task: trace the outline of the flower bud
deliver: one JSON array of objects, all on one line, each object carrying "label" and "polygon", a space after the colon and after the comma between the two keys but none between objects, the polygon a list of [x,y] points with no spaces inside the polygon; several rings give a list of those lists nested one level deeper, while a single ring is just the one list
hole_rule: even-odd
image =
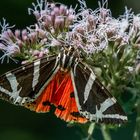
[{"label": "flower bud", "polygon": [[20,39],[21,32],[19,31],[21,30],[15,30],[15,34],[16,38]]},{"label": "flower bud", "polygon": [[9,29],[8,28],[7,32],[10,38],[14,38],[14,36],[13,32]]},{"label": "flower bud", "polygon": [[53,10],[55,16],[61,15],[60,14],[60,12],[58,7],[55,7]]},{"label": "flower bud", "polygon": [[38,56],[40,58],[42,58],[44,56],[44,52],[42,51],[41,51]]},{"label": "flower bud", "polygon": [[36,34],[37,33],[33,32],[29,34],[28,37],[28,38],[31,42],[33,45],[36,41]]},{"label": "flower bud", "polygon": [[55,18],[54,27],[56,30],[60,28],[61,20],[61,18],[59,17],[57,17]]},{"label": "flower bud", "polygon": [[8,45],[7,48],[7,53],[8,51],[10,55],[21,53],[20,52],[19,46],[18,46],[15,44],[10,44],[12,45]]},{"label": "flower bud", "polygon": [[20,40],[17,40],[17,46],[18,44],[19,48],[22,48],[23,44],[24,43]]},{"label": "flower bud", "polygon": [[28,37],[26,36],[22,36],[22,40],[27,43]]},{"label": "flower bud", "polygon": [[56,16],[54,11],[52,11],[51,14],[51,18],[52,24],[53,24],[55,20],[55,16]]},{"label": "flower bud", "polygon": [[22,30],[22,37],[24,36],[28,36],[26,35],[28,34],[26,29]]},{"label": "flower bud", "polygon": [[67,7],[63,5],[60,5],[60,15],[66,15],[66,11]]},{"label": "flower bud", "polygon": [[33,13],[35,16],[38,21],[40,18],[41,17],[39,12],[38,11],[34,11]]},{"label": "flower bud", "polygon": [[67,27],[72,24],[75,18],[75,16],[73,15],[68,15],[68,17],[66,19],[65,23],[66,27]]},{"label": "flower bud", "polygon": [[4,38],[9,39],[9,36],[7,31],[5,31],[1,34],[1,38]]}]

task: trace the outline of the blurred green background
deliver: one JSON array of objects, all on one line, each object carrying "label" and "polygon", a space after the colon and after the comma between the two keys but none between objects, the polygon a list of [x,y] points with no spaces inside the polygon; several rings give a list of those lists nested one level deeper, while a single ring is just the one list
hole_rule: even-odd
[{"label": "blurred green background", "polygon": [[[67,127],[67,123],[64,122],[54,116],[53,113],[41,114],[37,114],[21,107],[19,107],[15,106],[3,101],[0,101],[0,140],[54,140],[58,139],[65,140],[80,140],[81,138],[82,131],[81,130],[78,126],[71,127]],[[0,6],[0,19],[4,18],[12,25],[16,24],[16,28],[21,29],[22,29],[29,25],[34,24],[35,20],[33,16],[29,16],[28,13],[27,8],[30,7],[32,2],[35,2],[35,0],[7,0],[5,1],[1,1]],[[127,6],[128,8],[132,8],[135,13],[140,13],[140,9],[139,0],[118,0],[114,1],[109,0],[109,7],[111,10],[113,14],[116,18],[119,14],[123,14],[124,10],[124,7]],[[129,122],[123,129],[123,127],[116,130],[117,131],[112,131],[113,140],[123,140],[124,138],[128,140],[132,140],[132,138],[135,122],[135,116],[129,116],[130,119],[131,117],[132,122]],[[18,66],[11,62],[10,64],[0,64],[0,74],[1,74]],[[98,0],[87,0],[87,3],[88,7],[93,8],[97,8],[98,4]],[[66,1],[58,0],[58,2],[61,2],[68,5],[72,5],[75,6],[77,2],[74,0]],[[98,129],[94,132],[93,136],[98,140],[102,140],[102,137],[100,131],[99,132]]]}]

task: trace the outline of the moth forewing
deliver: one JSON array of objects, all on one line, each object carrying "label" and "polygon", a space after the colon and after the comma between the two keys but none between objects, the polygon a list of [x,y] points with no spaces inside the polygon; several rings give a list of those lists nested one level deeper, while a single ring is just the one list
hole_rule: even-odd
[{"label": "moth forewing", "polygon": [[0,77],[0,89],[1,99],[7,100],[12,103],[15,104],[24,105],[25,103],[32,102],[36,98],[39,93],[39,91],[48,80],[49,80],[53,73],[55,69],[56,56],[48,56],[50,57],[45,57],[41,59],[38,59],[30,63],[23,65],[18,68],[6,73],[1,76]]}]

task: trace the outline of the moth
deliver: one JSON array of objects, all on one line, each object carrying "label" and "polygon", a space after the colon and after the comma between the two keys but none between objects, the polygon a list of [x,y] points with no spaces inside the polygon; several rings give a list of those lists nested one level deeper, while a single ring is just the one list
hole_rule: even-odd
[{"label": "moth", "polygon": [[98,79],[93,71],[89,66],[84,63],[79,53],[75,48],[70,46],[71,47],[64,47],[58,55],[52,55],[44,57],[40,59],[35,60],[34,62],[25,64],[18,68],[8,72],[0,76],[0,98],[8,101],[13,104],[23,106],[31,110],[36,112],[41,113],[49,112],[53,104],[55,107],[54,115],[68,122],[72,122],[85,123],[89,121],[94,121],[98,123],[104,123],[119,124],[123,123],[127,121],[127,117],[125,113],[119,104],[116,100],[110,93],[101,83]]}]

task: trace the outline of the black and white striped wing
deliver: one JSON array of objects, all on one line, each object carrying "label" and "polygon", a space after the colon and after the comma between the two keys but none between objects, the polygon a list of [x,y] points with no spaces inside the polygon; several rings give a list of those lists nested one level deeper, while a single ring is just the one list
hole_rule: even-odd
[{"label": "black and white striped wing", "polygon": [[33,62],[29,64],[26,64],[12,71],[7,72],[7,73],[0,76],[0,98],[8,101],[14,104],[24,105],[24,103],[27,103],[36,99],[42,91],[44,87],[45,87],[52,77],[53,74],[56,70],[56,56],[49,56],[51,57],[47,57],[40,59],[36,60]]},{"label": "black and white striped wing", "polygon": [[124,122],[128,119],[127,118],[124,112],[121,107],[116,100],[109,92],[101,83],[96,77],[94,73],[91,69],[80,62],[71,72],[71,75],[74,88],[75,97],[79,111],[80,113],[90,121],[94,121],[98,122],[105,123],[119,124]]}]

